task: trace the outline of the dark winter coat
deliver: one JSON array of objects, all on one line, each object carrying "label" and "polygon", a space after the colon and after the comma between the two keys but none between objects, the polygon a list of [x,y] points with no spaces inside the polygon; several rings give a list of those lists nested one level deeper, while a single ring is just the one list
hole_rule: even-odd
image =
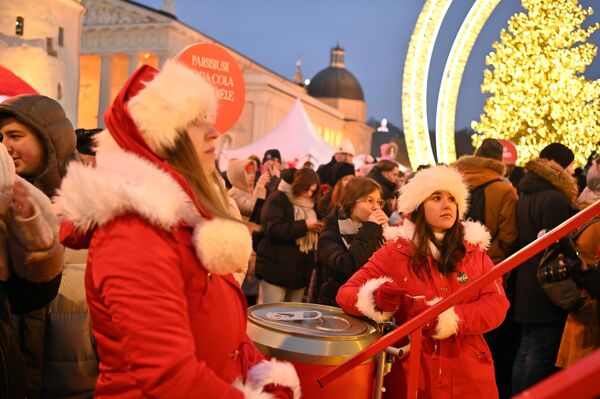
[{"label": "dark winter coat", "polygon": [[321,184],[326,184],[330,185],[331,184],[330,179],[331,171],[332,167],[338,162],[335,160],[335,156],[332,156],[331,161],[326,164],[320,165],[317,170],[317,173],[319,177]]},{"label": "dark winter coat", "polygon": [[301,253],[295,240],[307,234],[308,230],[305,220],[294,220],[294,210],[292,204],[283,192],[278,191],[269,196],[262,209],[261,222],[264,234],[257,247],[256,272],[257,277],[275,285],[291,289],[295,289],[308,286],[311,272],[314,265],[314,250],[307,253]]},{"label": "dark winter coat", "polygon": [[[520,195],[517,205],[518,242],[521,249],[535,240],[542,230],[549,231],[577,213],[573,207],[578,193],[576,181],[560,165],[553,161],[542,159],[534,159],[526,164],[527,172],[519,183],[518,188]],[[525,324],[557,322],[565,322],[566,312],[553,305],[541,287],[536,276],[537,267],[543,253],[541,252],[524,263],[517,268],[515,309],[517,322]]]},{"label": "dark winter coat", "polygon": [[317,254],[319,269],[320,282],[319,303],[331,306],[338,306],[335,298],[340,287],[369,260],[370,256],[383,244],[382,227],[374,222],[366,222],[356,231],[351,219],[345,218],[341,211],[336,209],[329,214],[326,220],[326,226],[319,239]]},{"label": "dark winter coat", "polygon": [[383,176],[380,169],[376,166],[371,169],[368,175],[368,177],[374,180],[381,186],[383,194],[382,198],[385,202],[383,209],[386,215],[390,216],[395,208],[395,196],[396,184],[392,182]]}]

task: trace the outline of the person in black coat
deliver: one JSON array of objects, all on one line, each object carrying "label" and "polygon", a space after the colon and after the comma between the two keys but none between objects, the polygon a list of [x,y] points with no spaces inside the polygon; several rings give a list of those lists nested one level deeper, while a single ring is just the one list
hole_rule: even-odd
[{"label": "person in black coat", "polygon": [[318,175],[321,183],[330,187],[331,187],[336,183],[332,183],[331,179],[332,177],[331,170],[336,163],[343,162],[352,163],[355,153],[355,149],[352,143],[347,139],[343,139],[340,143],[336,148],[336,152],[335,153],[327,164],[320,165],[317,170]]},{"label": "person in black coat", "polygon": [[[521,342],[513,367],[512,383],[514,396],[545,378],[556,370],[554,366],[566,318],[566,312],[553,304],[542,289],[536,277],[537,266],[541,259],[541,252],[515,269],[516,275],[515,318],[517,323],[521,324]],[[518,241],[520,248],[524,247],[577,213],[574,207],[578,192],[577,184],[570,170],[575,155],[564,145],[556,143],[548,146],[540,153],[540,158],[529,161],[526,165],[527,172],[521,180],[518,186],[520,197],[517,204]]]},{"label": "person in black coat", "polygon": [[262,208],[261,217],[261,224],[264,235],[257,244],[256,275],[260,279],[258,303],[264,303],[288,301],[301,302],[314,266],[314,252],[317,241],[317,236],[324,226],[316,217],[315,204],[320,192],[318,175],[312,169],[299,169],[294,174],[291,185],[282,179],[279,185],[278,191],[270,195]]},{"label": "person in black coat", "polygon": [[388,221],[388,217],[381,209],[383,204],[381,187],[374,180],[364,177],[354,177],[348,183],[344,189],[341,199],[341,206],[333,209],[326,219],[326,227],[319,239],[318,248],[319,280],[320,289],[318,299],[319,303],[332,306],[338,306],[335,299],[339,289],[370,257],[383,243],[383,227]]},{"label": "person in black coat", "polygon": [[329,214],[332,208],[339,205],[343,190],[349,180],[355,176],[355,170],[353,164],[345,162],[337,162],[331,170],[331,179],[332,187],[319,201],[317,209],[317,214],[319,218],[324,218]]},{"label": "person in black coat", "polygon": [[389,217],[395,208],[396,197],[395,193],[398,187],[398,183],[400,179],[400,172],[398,164],[389,160],[380,160],[371,170],[368,176],[377,182],[381,186],[383,194],[384,206],[383,210]]}]

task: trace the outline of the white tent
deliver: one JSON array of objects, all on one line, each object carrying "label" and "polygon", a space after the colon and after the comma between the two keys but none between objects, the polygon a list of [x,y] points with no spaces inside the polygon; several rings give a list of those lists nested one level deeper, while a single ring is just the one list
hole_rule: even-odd
[{"label": "white tent", "polygon": [[244,147],[230,150],[224,150],[221,154],[219,161],[219,167],[224,171],[229,160],[234,159],[244,159],[253,154],[262,159],[264,152],[269,149],[278,149],[281,153],[284,162],[310,158],[313,163],[322,164],[329,162],[334,150],[314,129],[299,99],[297,99],[290,111],[282,121],[270,132],[256,141]]}]

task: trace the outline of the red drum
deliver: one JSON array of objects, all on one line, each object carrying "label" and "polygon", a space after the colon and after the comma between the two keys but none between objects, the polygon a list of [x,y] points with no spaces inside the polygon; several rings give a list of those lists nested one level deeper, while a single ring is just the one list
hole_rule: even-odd
[{"label": "red drum", "polygon": [[378,339],[382,335],[373,323],[347,315],[339,308],[321,305],[302,303],[270,303],[251,307],[248,311],[248,334],[260,351],[267,356],[292,362],[295,366],[301,381],[303,399],[327,399],[331,398],[358,399],[372,399],[374,394],[376,358],[369,360],[324,388],[318,386],[317,379],[331,370]]}]

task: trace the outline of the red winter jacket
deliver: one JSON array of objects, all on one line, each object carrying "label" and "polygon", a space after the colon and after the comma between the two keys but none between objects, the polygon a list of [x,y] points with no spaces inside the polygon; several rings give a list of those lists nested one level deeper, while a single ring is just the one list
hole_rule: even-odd
[{"label": "red winter jacket", "polygon": [[[232,248],[227,236],[236,236],[228,226],[221,227],[219,242],[209,242],[193,227],[190,203],[174,181],[167,175],[131,154],[106,155],[98,153],[96,169],[72,163],[57,202],[67,220],[61,225],[61,239],[67,246],[78,248],[90,246],[85,281],[88,302],[100,363],[95,398],[188,398],[239,399],[253,397],[251,393],[269,384],[291,387],[298,394],[297,377],[291,365],[265,360],[246,335],[247,304],[243,293],[225,264],[219,264],[220,270],[210,269],[199,260],[200,255],[214,263],[227,256],[218,255],[219,248]],[[232,386],[235,380],[247,379],[252,386]],[[282,381],[282,373],[272,372],[278,364],[287,373]],[[246,235],[247,228],[240,224]]]},{"label": "red winter jacket", "polygon": [[[482,334],[495,328],[503,321],[509,305],[502,287],[502,281],[498,279],[454,307],[447,322],[457,327],[456,334],[446,339],[438,340],[428,336],[423,337],[422,346],[421,369],[419,380],[419,398],[497,398],[498,394],[495,382],[492,357]],[[412,297],[425,296],[423,302],[446,297],[465,286],[493,267],[492,261],[482,249],[489,245],[489,233],[478,223],[464,222],[466,254],[454,273],[445,276],[437,271],[434,258],[429,259],[432,278],[420,279],[412,272],[408,265],[414,250],[412,240],[414,225],[406,219],[403,226],[388,229],[386,237],[390,238],[390,229],[395,238],[375,253],[371,258],[338,292],[337,301],[343,310],[352,315],[365,315],[379,322],[393,315],[380,311],[374,307],[373,294],[386,278],[394,281]],[[406,389],[407,362],[396,364],[386,379],[387,397],[403,397]],[[402,301],[405,305],[394,314],[397,324],[401,324],[418,313],[422,308],[417,301]],[[437,252],[431,243],[432,253]],[[402,364],[405,370],[396,365]]]}]

